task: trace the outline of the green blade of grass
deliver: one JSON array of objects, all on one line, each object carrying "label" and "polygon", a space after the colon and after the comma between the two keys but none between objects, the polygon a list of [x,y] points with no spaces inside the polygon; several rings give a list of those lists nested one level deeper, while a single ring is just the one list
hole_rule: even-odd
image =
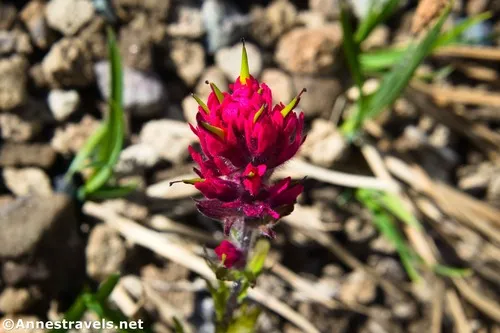
[{"label": "green blade of grass", "polygon": [[87,195],[87,199],[92,200],[103,200],[117,198],[121,198],[126,196],[131,193],[137,188],[137,184],[126,184],[128,185],[108,187],[110,186],[104,186],[94,191]]},{"label": "green blade of grass", "polygon": [[399,0],[390,0],[386,2],[381,6],[378,6],[373,2],[368,14],[360,23],[357,30],[355,34],[355,41],[359,44],[367,38],[376,26],[387,20],[389,16],[393,13],[399,4]]},{"label": "green blade of grass", "polygon": [[[420,43],[409,46],[398,63],[389,73],[384,76],[379,88],[367,102],[362,110],[359,111],[359,115],[362,119],[359,127],[355,127],[354,131],[358,131],[362,125],[363,121],[376,116],[395,101],[400,95],[411,79],[416,69],[422,62],[426,56],[430,53],[435,42],[438,37],[441,28],[450,11],[450,7],[448,6],[432,29],[427,34]],[[352,137],[356,133],[346,133],[348,137]]]},{"label": "green blade of grass", "polygon": [[441,34],[435,43],[433,48],[437,48],[449,45],[458,42],[461,35],[467,30],[473,26],[489,19],[493,16],[491,12],[486,12],[467,18],[455,26],[449,31]]},{"label": "green blade of grass", "polygon": [[393,194],[384,192],[378,198],[380,205],[400,220],[408,225],[413,227],[419,230],[422,230],[422,226],[416,217],[412,213],[408,211],[399,197]]},{"label": "green blade of grass", "polygon": [[360,55],[359,45],[355,42],[351,24],[351,18],[346,4],[342,1],[341,8],[341,22],[343,33],[343,48],[346,60],[354,80],[360,91],[360,95],[362,93],[361,89],[364,81],[363,74],[360,67],[359,60],[359,53]]}]

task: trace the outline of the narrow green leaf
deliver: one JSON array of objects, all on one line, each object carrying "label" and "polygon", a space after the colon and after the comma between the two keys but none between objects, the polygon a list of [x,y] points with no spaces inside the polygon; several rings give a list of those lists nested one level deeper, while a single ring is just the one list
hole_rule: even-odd
[{"label": "narrow green leaf", "polygon": [[178,318],[174,316],[173,318],[174,324],[174,329],[175,333],[183,333],[185,332],[183,327],[182,324]]},{"label": "narrow green leaf", "polygon": [[104,186],[95,191],[91,192],[87,197],[87,199],[92,200],[103,200],[116,198],[120,198],[124,197],[133,192],[137,188],[137,184],[129,184],[131,185],[116,186],[110,187],[112,186]]},{"label": "narrow green leaf", "polygon": [[371,33],[376,26],[386,21],[389,17],[397,8],[399,4],[399,0],[389,0],[381,5],[377,1],[373,1],[371,7],[367,16],[361,21],[355,34],[355,41],[359,44],[367,38]]},{"label": "narrow green leaf", "polygon": [[433,269],[435,273],[443,276],[455,278],[456,277],[460,278],[461,277],[467,277],[472,275],[472,270],[467,268],[458,268],[437,264],[435,265],[434,265]]},{"label": "narrow green leaf", "polygon": [[255,332],[255,327],[259,316],[261,312],[260,309],[255,306],[250,307],[244,306],[241,310],[242,313],[235,318],[228,328],[227,333],[251,333]]},{"label": "narrow green leaf", "polygon": [[97,301],[102,303],[102,302],[106,301],[114,289],[118,282],[121,276],[117,273],[113,274],[111,274],[106,280],[101,283],[95,295]]},{"label": "narrow green leaf", "polygon": [[425,58],[432,50],[434,44],[439,34],[441,28],[450,11],[450,7],[448,6],[432,29],[427,34],[420,43],[409,46],[397,65],[384,77],[377,92],[367,101],[366,106],[361,112],[361,116],[363,121],[359,123],[361,127],[364,120],[375,117],[386,108],[392,104],[400,95],[411,79],[415,71]]},{"label": "narrow green leaf", "polygon": [[418,229],[422,231],[422,226],[416,217],[408,211],[398,196],[390,193],[384,192],[378,198],[381,205],[383,207],[400,220],[408,225]]},{"label": "narrow green leaf", "polygon": [[454,43],[459,42],[460,36],[467,30],[473,26],[489,19],[493,16],[491,12],[485,12],[465,19],[450,30],[440,35],[440,36],[436,41],[433,48],[437,48],[449,45]]},{"label": "narrow green leaf", "polygon": [[341,22],[343,33],[343,48],[346,59],[350,70],[355,82],[359,89],[362,95],[362,88],[364,80],[363,75],[360,68],[359,59],[360,50],[359,49],[359,45],[355,42],[351,24],[351,18],[346,3],[342,1],[341,6]]},{"label": "narrow green leaf", "polygon": [[256,278],[261,273],[263,268],[270,248],[270,242],[266,239],[259,239],[256,243],[253,253],[252,258],[248,262],[246,266],[246,270],[250,271]]}]

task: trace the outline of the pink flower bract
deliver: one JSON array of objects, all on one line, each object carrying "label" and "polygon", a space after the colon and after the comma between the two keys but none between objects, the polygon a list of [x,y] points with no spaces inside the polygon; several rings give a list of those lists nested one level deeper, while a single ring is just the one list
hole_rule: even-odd
[{"label": "pink flower bract", "polygon": [[242,264],[243,256],[242,251],[235,246],[230,242],[224,239],[214,250],[219,259],[219,260],[223,261],[223,265],[227,268],[230,268],[234,266],[238,266]]},{"label": "pink flower bract", "polygon": [[194,169],[200,178],[186,182],[193,184],[205,196],[204,200],[197,201],[197,207],[204,214],[212,218],[222,220],[225,225],[225,230],[227,234],[235,221],[242,220],[257,226],[265,235],[274,236],[271,228],[277,220],[291,212],[298,196],[304,188],[299,182],[294,182],[288,178],[273,184],[268,180],[276,167],[280,166],[295,155],[305,139],[304,130],[304,113],[297,115],[293,110],[299,102],[302,92],[287,105],[282,104],[272,105],[272,92],[265,83],[260,83],[249,74],[245,49],[243,45],[242,73],[230,87],[230,92],[221,92],[213,83],[211,93],[206,104],[194,95],[199,105],[195,126],[191,125],[192,131],[198,136],[201,148],[201,153],[190,147],[190,154],[199,167]]}]

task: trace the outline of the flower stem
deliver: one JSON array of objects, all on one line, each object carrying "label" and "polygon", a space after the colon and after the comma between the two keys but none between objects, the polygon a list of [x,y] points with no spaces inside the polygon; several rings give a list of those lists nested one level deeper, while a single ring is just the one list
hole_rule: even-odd
[{"label": "flower stem", "polygon": [[[243,282],[241,278],[240,280],[236,281],[232,288],[231,293],[226,304],[226,310],[223,322],[225,327],[227,328],[233,316],[234,311],[238,308],[238,298],[240,294],[241,290],[243,286]],[[238,240],[240,244],[245,260],[247,263],[249,253],[252,246],[255,235],[255,229],[248,227],[244,222],[243,230],[238,236]]]}]

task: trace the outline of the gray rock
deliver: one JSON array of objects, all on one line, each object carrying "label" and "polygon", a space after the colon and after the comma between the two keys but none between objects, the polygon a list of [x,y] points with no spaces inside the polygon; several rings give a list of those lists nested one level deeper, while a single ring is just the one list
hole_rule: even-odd
[{"label": "gray rock", "polygon": [[19,169],[8,167],[3,169],[2,175],[6,186],[11,192],[18,196],[24,196],[33,195],[48,196],[52,194],[52,189],[49,177],[40,169],[31,167],[27,168]]},{"label": "gray rock", "polygon": [[44,120],[38,117],[43,116],[38,109],[32,109],[26,105],[20,109],[16,109],[16,113],[0,113],[0,121],[1,137],[9,141],[16,142],[25,142],[34,138],[41,131]]},{"label": "gray rock", "polygon": [[17,258],[31,254],[38,250],[42,250],[40,246],[52,246],[54,249],[61,246],[58,242],[68,238],[71,229],[76,231],[75,219],[73,215],[73,209],[70,199],[65,196],[57,194],[49,197],[33,197],[21,198],[12,203],[0,208],[0,226],[2,230],[0,234],[0,259]]},{"label": "gray rock", "polygon": [[34,144],[5,143],[0,146],[0,167],[27,166],[35,166],[47,169],[51,167],[55,161],[56,155],[55,151],[47,144]]},{"label": "gray rock", "polygon": [[25,25],[30,35],[32,40],[36,46],[42,49],[46,49],[51,43],[55,38],[54,34],[52,32],[49,28],[46,21],[44,13],[45,13],[45,2],[37,0],[29,2],[23,9],[20,14],[20,18]]},{"label": "gray rock", "polygon": [[[241,67],[241,60],[242,44],[236,44],[235,46],[218,50],[215,56],[215,61],[217,65],[225,74],[229,81],[233,82],[239,76]],[[250,43],[246,43],[246,48],[248,57],[250,72],[254,77],[259,77],[262,70],[263,64],[261,53],[258,47]]]},{"label": "gray rock", "polygon": [[[123,71],[124,88],[123,95],[125,108],[130,110],[134,115],[141,116],[151,116],[165,108],[165,103],[167,98],[166,91],[159,77],[152,73],[143,72],[124,66]],[[105,61],[101,61],[95,64],[94,68],[97,79],[97,83],[100,91],[104,98],[108,99],[110,94],[109,87],[110,83],[109,62]]]},{"label": "gray rock", "polygon": [[26,87],[28,64],[27,60],[24,57],[17,55],[6,58],[0,59],[0,109],[11,109],[23,104],[26,100],[27,94]]},{"label": "gray rock", "polygon": [[[319,118],[313,121],[311,130],[308,133],[308,137],[301,149],[299,153],[304,156],[310,159],[314,164],[328,168],[343,158],[348,148],[348,145],[343,136],[337,130],[335,124],[329,121]],[[350,233],[347,228],[346,232]]]},{"label": "gray rock", "polygon": [[152,69],[153,55],[153,39],[152,32],[150,29],[148,19],[145,15],[139,15],[126,26],[120,30],[119,46],[123,59],[125,65],[140,70],[147,71]]},{"label": "gray rock", "polygon": [[116,231],[107,225],[101,224],[94,227],[90,234],[86,250],[86,260],[87,274],[94,279],[100,281],[104,280],[112,274],[120,271],[125,261],[126,251],[124,241]]},{"label": "gray rock", "polygon": [[[207,81],[215,83],[220,90],[224,92],[224,91],[228,91],[228,81],[225,76],[224,72],[219,68],[215,66],[212,66],[205,69],[205,70],[198,81],[198,83],[195,88],[196,94],[201,98],[206,101],[209,95],[212,91],[210,86],[205,82]],[[193,97],[189,96],[191,99]]]},{"label": "gray rock", "polygon": [[140,143],[151,146],[160,156],[160,157],[175,164],[180,164],[184,162],[188,155],[188,146],[194,141],[195,137],[185,123],[177,121],[164,119],[165,120],[158,120],[150,121],[143,126],[140,133]]},{"label": "gray rock", "polygon": [[196,117],[198,110],[198,104],[194,98],[190,95],[188,95],[183,99],[181,103],[182,105],[183,114],[186,121],[187,122],[191,124],[196,124]]},{"label": "gray rock", "polygon": [[244,36],[245,32],[248,28],[251,22],[250,18],[239,13],[235,6],[231,3],[224,0],[204,0],[202,7],[202,12],[203,20],[207,33],[208,49],[209,53],[212,53],[223,47],[227,46]]},{"label": "gray rock", "polygon": [[192,87],[197,81],[205,67],[205,54],[204,49],[201,44],[184,40],[175,40],[170,44],[169,61],[170,66],[174,68],[178,75],[186,84],[188,86]]},{"label": "gray rock", "polygon": [[264,70],[261,77],[261,81],[265,83],[269,86],[272,91],[273,103],[277,104],[282,102],[286,105],[293,99],[294,95],[294,89],[293,82],[291,76],[282,71],[278,69],[273,68],[269,68]]},{"label": "gray rock", "polygon": [[297,12],[293,4],[286,0],[274,0],[267,8],[255,7],[251,13],[251,22],[250,32],[253,38],[262,45],[268,47],[272,45],[281,35],[292,28],[297,23]]},{"label": "gray rock", "polygon": [[53,45],[48,53],[42,61],[42,67],[44,76],[47,81],[52,87],[56,88],[72,86],[76,86],[81,87],[89,85],[94,79],[94,74],[92,68],[92,57],[86,44],[80,38],[63,38]]},{"label": "gray rock", "polygon": [[300,102],[299,107],[305,114],[306,117],[313,117],[322,113],[329,114],[331,112],[336,99],[342,93],[342,88],[340,83],[337,79],[329,78],[306,76],[295,76],[293,79],[294,85],[297,90],[304,88],[306,88],[307,92],[303,94]]},{"label": "gray rock", "polygon": [[152,167],[160,161],[160,157],[157,151],[152,147],[148,145],[144,144],[136,144],[130,146],[126,148],[121,152],[119,160],[115,168],[115,172],[126,174],[134,174],[142,172]]},{"label": "gray rock", "polygon": [[90,21],[94,14],[94,7],[90,0],[51,0],[47,5],[45,9],[46,18],[49,26],[67,36],[75,35],[84,25]]},{"label": "gray rock", "polygon": [[55,119],[59,121],[63,121],[67,119],[72,113],[76,111],[80,102],[80,96],[76,90],[69,90],[67,91],[56,89],[49,91],[48,100],[48,104],[51,111]]},{"label": "gray rock", "polygon": [[355,15],[360,19],[362,19],[366,17],[372,7],[376,7],[380,8],[389,0],[349,0],[349,2]]},{"label": "gray rock", "polygon": [[0,30],[0,54],[20,53],[29,54],[33,51],[31,44],[29,35],[22,31],[17,29],[8,31],[4,30]]},{"label": "gray rock", "polygon": [[296,28],[284,35],[280,40],[277,47],[275,57],[281,67],[293,73],[302,74],[325,74],[332,73],[335,68],[337,56],[336,55],[341,44],[342,38],[342,31],[339,24],[329,24],[323,27],[311,29],[305,28]]},{"label": "gray rock", "polygon": [[9,29],[12,25],[16,19],[17,14],[17,10],[14,4],[2,2],[1,4],[0,2],[0,29]]},{"label": "gray rock", "polygon": [[180,5],[176,7],[175,19],[174,22],[167,25],[166,32],[169,36],[176,38],[186,38],[195,39],[199,38],[204,35],[206,31],[203,22],[202,14],[199,8],[191,7],[183,5]]}]

